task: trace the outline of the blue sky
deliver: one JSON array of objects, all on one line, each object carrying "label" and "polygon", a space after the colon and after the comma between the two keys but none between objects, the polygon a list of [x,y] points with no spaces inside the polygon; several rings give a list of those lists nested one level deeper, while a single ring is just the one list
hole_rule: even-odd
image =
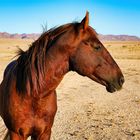
[{"label": "blue sky", "polygon": [[41,25],[45,25],[47,23],[48,28],[61,25],[66,23],[75,21],[76,20],[81,21],[85,14],[88,9],[90,16],[90,24],[98,33],[107,34],[121,34],[136,35],[140,37],[140,0],[0,0],[0,32],[19,33],[41,33],[42,29]]}]

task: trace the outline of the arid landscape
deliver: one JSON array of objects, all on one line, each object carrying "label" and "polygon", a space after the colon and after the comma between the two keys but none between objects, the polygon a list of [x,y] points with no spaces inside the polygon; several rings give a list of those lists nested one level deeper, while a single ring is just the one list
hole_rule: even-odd
[{"label": "arid landscape", "polygon": [[[65,77],[57,89],[58,110],[56,115],[55,120],[52,131],[52,136],[51,140],[140,140],[140,41],[107,41],[103,43],[109,51],[118,64],[122,70],[125,77],[125,83],[122,90],[119,91],[112,94],[107,92],[104,87],[96,83],[85,77],[83,77],[74,72],[69,72]],[[0,42],[0,82],[3,76],[3,72],[6,66],[12,59],[16,55],[17,47],[19,47],[26,50],[30,44],[34,40],[30,39],[2,39],[1,37]],[[0,140],[2,140],[6,130],[6,129],[1,119],[0,128]]]}]

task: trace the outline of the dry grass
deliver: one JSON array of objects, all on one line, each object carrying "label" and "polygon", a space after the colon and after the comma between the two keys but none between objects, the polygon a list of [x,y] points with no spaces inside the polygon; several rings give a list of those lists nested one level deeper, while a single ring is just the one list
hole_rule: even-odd
[{"label": "dry grass", "polygon": [[26,46],[32,42],[34,40],[28,39],[4,39],[0,38],[0,47],[5,47],[18,46]]},{"label": "dry grass", "polygon": [[11,58],[15,56],[18,46],[19,47],[25,50],[26,50],[33,40],[25,39],[27,40],[23,39],[0,39],[0,60],[5,61],[7,61],[11,59]]},{"label": "dry grass", "polygon": [[129,42],[127,41],[119,42],[113,41],[115,42],[104,42],[104,44],[106,47],[114,57],[114,58],[121,59],[140,59],[140,42],[135,42],[133,41]]}]

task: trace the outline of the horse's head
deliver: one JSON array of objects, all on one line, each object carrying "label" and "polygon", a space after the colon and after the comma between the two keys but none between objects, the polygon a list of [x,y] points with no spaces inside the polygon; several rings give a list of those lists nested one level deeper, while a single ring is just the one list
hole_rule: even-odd
[{"label": "horse's head", "polygon": [[75,48],[70,57],[70,62],[71,70],[73,70],[77,72],[81,75],[86,76],[99,83],[105,86],[108,92],[113,92],[117,90],[121,89],[122,86],[124,82],[124,78],[122,73],[120,69],[105,47],[104,46],[99,40],[93,28],[88,25],[88,23],[89,17],[88,12],[85,17],[82,21],[82,22],[78,24],[77,31],[77,36],[74,43],[75,44]]}]

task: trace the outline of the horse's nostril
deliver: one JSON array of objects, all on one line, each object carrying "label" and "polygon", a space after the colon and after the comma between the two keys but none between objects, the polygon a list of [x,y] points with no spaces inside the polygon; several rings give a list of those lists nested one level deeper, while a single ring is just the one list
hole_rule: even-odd
[{"label": "horse's nostril", "polygon": [[124,77],[121,77],[119,80],[119,84],[122,86],[124,82]]}]

